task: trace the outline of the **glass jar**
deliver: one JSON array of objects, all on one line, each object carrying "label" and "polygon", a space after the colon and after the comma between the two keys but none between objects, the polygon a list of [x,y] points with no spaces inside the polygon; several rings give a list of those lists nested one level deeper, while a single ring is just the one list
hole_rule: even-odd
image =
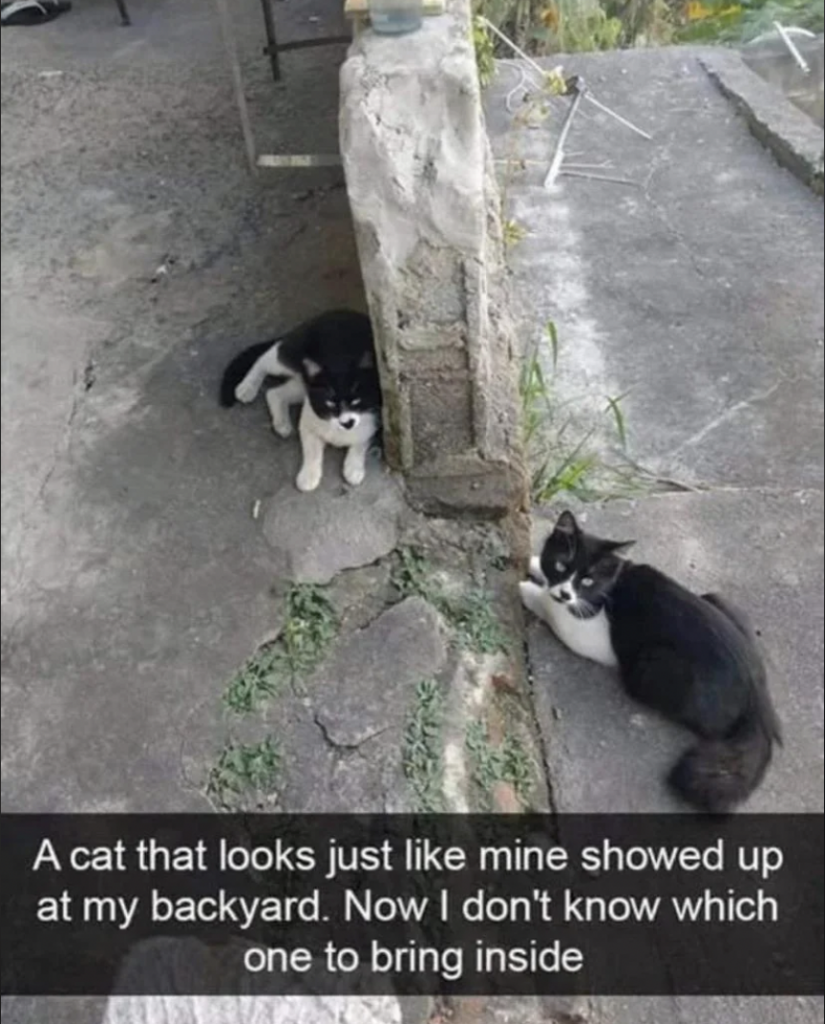
[{"label": "glass jar", "polygon": [[372,28],[379,34],[394,35],[409,33],[417,30],[421,27],[423,19],[423,0],[369,0],[368,6]]}]

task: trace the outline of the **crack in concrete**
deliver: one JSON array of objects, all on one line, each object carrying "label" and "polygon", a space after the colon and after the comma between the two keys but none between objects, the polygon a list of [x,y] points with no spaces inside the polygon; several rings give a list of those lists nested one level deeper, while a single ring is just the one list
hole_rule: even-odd
[{"label": "crack in concrete", "polygon": [[685,253],[696,274],[703,282],[707,281],[707,276],[701,263],[682,233],[674,224],[663,205],[651,194],[650,186],[655,176],[670,159],[669,143],[665,145],[654,155],[650,170],[642,188],[643,194],[651,209],[678,245]]},{"label": "crack in concrete", "polygon": [[[555,794],[554,786],[550,763],[549,748],[549,742],[539,720],[535,690],[529,639],[526,626],[523,637],[523,652],[525,671],[525,678],[529,695],[528,708],[535,737],[538,737],[538,749],[547,795],[550,812],[554,820],[559,812]],[[552,831],[557,831],[554,823]],[[557,835],[553,838],[558,839]]]},{"label": "crack in concrete", "polygon": [[332,736],[327,725],[321,719],[318,713],[313,713],[313,722],[318,728],[325,742],[330,748],[339,753],[354,752],[360,752],[360,748],[365,744],[377,738],[392,729],[393,725],[387,725],[371,733],[356,743],[350,744],[342,743],[335,740]]},{"label": "crack in concrete", "polygon": [[14,550],[17,565],[13,578],[9,583],[9,591],[19,596],[26,591],[25,582],[30,559],[26,558],[25,545],[27,537],[33,529],[32,522],[38,508],[42,504],[46,490],[57,469],[61,456],[67,454],[72,446],[72,431],[82,396],[79,392],[78,372],[74,369],[72,379],[72,395],[70,407],[60,434],[60,438],[53,448],[50,456],[48,468],[43,476],[35,494],[20,518],[19,534]]},{"label": "crack in concrete", "polygon": [[774,394],[784,383],[788,383],[789,379],[784,376],[768,388],[736,403],[728,408],[690,437],[683,441],[668,453],[666,458],[671,458],[685,449],[698,443],[713,431],[755,403],[766,400]]}]

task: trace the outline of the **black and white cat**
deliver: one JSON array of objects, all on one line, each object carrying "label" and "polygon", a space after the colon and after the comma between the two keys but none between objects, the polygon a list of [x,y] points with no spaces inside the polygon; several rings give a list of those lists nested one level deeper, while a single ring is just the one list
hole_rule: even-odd
[{"label": "black and white cat", "polygon": [[343,469],[344,478],[352,487],[361,484],[365,478],[367,456],[376,439],[380,426],[381,393],[375,358],[373,334],[369,317],[353,311],[340,310],[327,312],[299,326],[276,340],[251,346],[234,358],[224,372],[220,395],[222,406],[253,402],[264,384],[269,383],[265,396],[275,432],[284,439],[292,434],[290,407],[302,404],[298,428],[304,461],[296,479],[296,487],[305,492],[316,490],[322,479],[324,450],[327,445],[347,449]]},{"label": "black and white cat", "polygon": [[688,803],[711,813],[725,813],[747,798],[760,784],[771,761],[774,742],[781,743],[780,726],[769,695],[765,667],[746,616],[715,593],[699,597],[651,566],[634,564],[619,554],[635,542],[614,542],[586,534],[570,512],[564,512],[544,545],[541,557],[532,559],[529,579],[519,585],[524,606],[548,624],[561,641],[578,655],[618,669],[628,695],[697,733],[701,741],[685,753],[669,774],[669,783]]}]

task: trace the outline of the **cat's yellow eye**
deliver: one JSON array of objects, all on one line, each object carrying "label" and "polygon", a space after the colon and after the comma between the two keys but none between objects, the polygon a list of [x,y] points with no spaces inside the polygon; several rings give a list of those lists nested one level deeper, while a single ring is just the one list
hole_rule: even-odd
[{"label": "cat's yellow eye", "polygon": [[588,587],[592,586],[594,582],[592,578],[588,577],[583,577],[581,582],[584,587]]},{"label": "cat's yellow eye", "polygon": [[555,570],[558,572],[563,572],[566,570],[566,566],[563,562],[557,561],[554,566]]}]

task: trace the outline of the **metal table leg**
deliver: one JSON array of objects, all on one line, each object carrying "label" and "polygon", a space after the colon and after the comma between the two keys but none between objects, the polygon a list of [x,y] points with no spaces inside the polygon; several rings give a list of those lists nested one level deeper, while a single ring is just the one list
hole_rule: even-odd
[{"label": "metal table leg", "polygon": [[277,82],[281,80],[281,74],[278,51],[274,17],[271,5],[271,0],[261,0],[264,19],[267,44],[263,53],[269,57],[273,78]]}]

